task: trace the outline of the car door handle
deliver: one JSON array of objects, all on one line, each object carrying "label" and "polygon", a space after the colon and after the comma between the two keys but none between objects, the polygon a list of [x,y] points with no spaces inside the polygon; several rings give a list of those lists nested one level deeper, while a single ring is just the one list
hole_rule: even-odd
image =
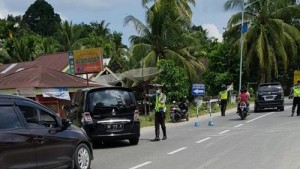
[{"label": "car door handle", "polygon": [[39,144],[44,144],[46,140],[44,139],[46,138],[40,137],[35,137],[33,140]]}]

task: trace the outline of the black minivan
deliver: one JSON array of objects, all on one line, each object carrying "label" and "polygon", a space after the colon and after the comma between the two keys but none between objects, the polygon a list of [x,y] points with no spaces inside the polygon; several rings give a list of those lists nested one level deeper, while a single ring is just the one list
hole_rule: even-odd
[{"label": "black minivan", "polygon": [[92,88],[88,88],[77,90],[72,99],[72,104],[69,106],[64,106],[64,110],[68,111],[68,118],[74,121],[74,123],[77,123],[84,128],[90,138],[94,141],[103,141],[119,139],[121,140],[125,139],[129,140],[130,144],[134,145],[138,144],[140,135],[140,128],[139,113],[136,100],[133,91],[129,88],[124,87],[108,86],[101,86],[103,87]]},{"label": "black minivan", "polygon": [[283,89],[280,83],[278,82],[271,82],[267,83],[262,83],[258,85],[257,92],[255,97],[254,112],[258,112],[260,110],[267,108],[276,108],[281,111],[284,111],[284,94]]},{"label": "black minivan", "polygon": [[6,95],[0,94],[0,168],[11,169],[44,168],[42,169],[65,168],[89,169],[93,158],[93,152],[92,143],[85,131],[76,126],[72,125],[70,121],[61,118],[54,112],[48,108],[30,99],[13,95]]}]

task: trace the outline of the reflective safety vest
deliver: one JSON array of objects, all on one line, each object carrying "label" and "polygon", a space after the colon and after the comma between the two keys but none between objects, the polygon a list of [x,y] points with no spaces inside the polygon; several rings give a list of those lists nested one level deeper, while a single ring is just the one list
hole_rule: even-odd
[{"label": "reflective safety vest", "polygon": [[225,91],[222,91],[219,93],[221,101],[222,100],[227,100],[228,94],[227,90],[223,90]]},{"label": "reflective safety vest", "polygon": [[[165,111],[166,106],[165,105],[166,99],[166,95],[162,93],[160,93],[160,94],[156,96],[156,100],[155,109],[157,111],[159,111],[160,108],[163,108]],[[162,101],[163,101],[163,103],[159,102]]]},{"label": "reflective safety vest", "polygon": [[293,87],[293,96],[296,97],[300,97],[300,85],[297,85]]}]

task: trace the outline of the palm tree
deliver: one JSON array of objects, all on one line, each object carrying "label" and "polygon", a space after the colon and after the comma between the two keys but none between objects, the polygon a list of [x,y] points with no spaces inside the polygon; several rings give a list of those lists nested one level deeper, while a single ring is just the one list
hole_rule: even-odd
[{"label": "palm tree", "polygon": [[61,44],[63,45],[63,50],[66,51],[72,50],[79,49],[83,46],[82,45],[80,41],[82,32],[83,31],[83,27],[79,25],[73,25],[73,23],[71,22],[65,21],[61,23],[61,25],[60,30],[56,36],[56,37],[60,43]]},{"label": "palm tree", "polygon": [[110,29],[108,28],[109,24],[110,23],[105,23],[105,20],[103,20],[100,23],[96,22],[91,22],[90,24],[92,28],[92,30],[96,35],[106,37],[104,36],[108,36],[110,33]]},{"label": "palm tree", "polygon": [[48,54],[58,52],[61,47],[57,40],[53,39],[54,38],[49,38],[43,37],[38,41],[37,50],[37,54],[40,55]]},{"label": "palm tree", "polygon": [[[133,16],[127,16],[125,19],[125,24],[133,23],[140,36],[133,35],[130,38],[131,43],[133,44],[132,49],[132,55],[135,60],[144,60],[145,66],[157,66],[160,59],[165,59],[172,60],[179,65],[183,66],[189,73],[191,80],[196,76],[196,70],[203,69],[204,65],[196,58],[190,54],[189,50],[193,42],[193,38],[189,34],[188,30],[190,29],[191,23],[188,13],[190,13],[189,10],[185,10],[186,8],[190,9],[187,3],[182,3],[190,1],[178,0],[157,0],[146,12],[146,25]],[[151,0],[144,0],[143,4],[147,3]]]},{"label": "palm tree", "polygon": [[[289,61],[293,61],[297,55],[297,42],[299,46],[300,38],[300,33],[298,29],[285,21],[291,19],[299,19],[300,7],[293,4],[291,0],[249,0],[244,7],[244,11],[245,21],[251,25],[247,33],[243,34],[244,41],[243,46],[244,47],[243,54],[248,74],[260,74],[260,82],[265,82],[271,80],[273,77],[277,78],[279,68],[282,67],[285,72],[288,66]],[[229,19],[228,24],[229,31],[241,31],[241,24],[242,12],[238,12]],[[243,5],[243,0],[228,0],[225,4],[225,8],[226,10],[238,8],[242,9]],[[239,43],[239,39],[236,39],[235,47],[236,49]],[[298,15],[298,18],[294,17]],[[234,37],[238,38],[238,36]]]},{"label": "palm tree", "polygon": [[4,48],[6,52],[9,56],[10,63],[17,62],[33,61],[36,57],[37,56],[36,51],[36,45],[37,37],[33,35],[27,35],[29,36],[25,36],[19,39],[14,38],[6,40]]}]

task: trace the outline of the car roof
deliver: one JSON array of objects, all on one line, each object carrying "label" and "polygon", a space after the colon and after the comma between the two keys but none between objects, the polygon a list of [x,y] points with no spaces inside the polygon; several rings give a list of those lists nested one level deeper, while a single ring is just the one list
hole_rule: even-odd
[{"label": "car roof", "polygon": [[272,85],[282,85],[278,82],[269,82],[267,83],[260,83],[259,86],[263,86]]},{"label": "car roof", "polygon": [[0,98],[7,99],[24,99],[31,100],[22,96],[16,95],[4,94],[0,94]]},{"label": "car roof", "polygon": [[80,89],[77,91],[89,92],[98,90],[107,89],[118,89],[125,90],[131,92],[132,92],[132,89],[126,87],[116,86],[99,86],[101,87],[96,87],[86,88]]},{"label": "car roof", "polygon": [[11,99],[18,99],[32,101],[31,99],[26,98],[22,96],[15,95],[5,94],[0,94],[0,105],[8,105],[6,104],[13,105],[14,103],[15,102]]}]

